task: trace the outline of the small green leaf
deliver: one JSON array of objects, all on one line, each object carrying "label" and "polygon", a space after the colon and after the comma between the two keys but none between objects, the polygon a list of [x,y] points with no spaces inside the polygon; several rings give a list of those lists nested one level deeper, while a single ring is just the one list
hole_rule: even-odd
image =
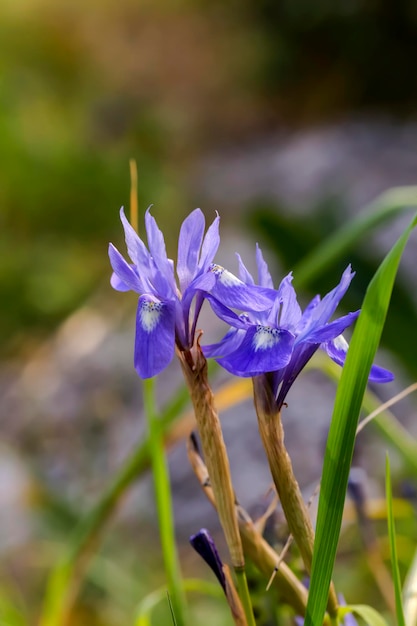
[{"label": "small green leaf", "polygon": [[348,613],[353,613],[358,616],[365,621],[368,626],[387,626],[387,622],[376,610],[371,607],[367,605],[350,605],[345,607],[340,607],[339,612],[340,616],[344,616]]}]

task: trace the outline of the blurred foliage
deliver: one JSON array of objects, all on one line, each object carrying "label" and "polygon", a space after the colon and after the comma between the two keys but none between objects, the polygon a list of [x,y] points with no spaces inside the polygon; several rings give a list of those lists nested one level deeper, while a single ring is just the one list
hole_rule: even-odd
[{"label": "blurred foliage", "polygon": [[415,3],[411,0],[383,0],[347,2],[333,2],[326,0],[312,3],[304,0],[290,1],[261,0],[251,4],[255,19],[262,27],[268,50],[263,68],[262,85],[268,94],[276,97],[285,114],[296,119],[302,116],[308,120],[315,115],[325,119],[331,113],[367,107],[389,110],[395,113],[414,113],[417,96],[417,77],[409,72],[410,59],[415,58],[417,51],[417,15]]},{"label": "blurred foliage", "polygon": [[345,3],[309,2],[234,1],[206,3],[188,0],[145,2],[107,0],[102,2],[34,0],[4,0],[0,22],[0,131],[1,135],[0,216],[0,283],[4,301],[0,315],[0,341],[5,348],[17,348],[39,331],[46,332],[82,302],[95,287],[108,278],[105,244],[119,231],[117,209],[128,200],[128,158],[135,157],[138,162],[140,207],[155,203],[158,212],[187,214],[186,169],[206,146],[235,141],[251,133],[272,127],[284,120],[293,123],[323,118],[334,113],[370,105],[405,112],[416,103],[417,77],[406,69],[416,52],[417,15],[412,0]]}]

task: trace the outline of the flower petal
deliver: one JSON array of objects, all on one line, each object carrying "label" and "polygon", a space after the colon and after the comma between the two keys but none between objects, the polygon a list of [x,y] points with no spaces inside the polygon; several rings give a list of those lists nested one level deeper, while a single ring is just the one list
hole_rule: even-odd
[{"label": "flower petal", "polygon": [[227,356],[238,349],[246,335],[246,331],[241,329],[231,328],[226,334],[220,342],[203,346],[201,347],[206,358],[214,358],[219,359]]},{"label": "flower petal", "polygon": [[[319,344],[334,339],[343,333],[345,329],[351,325],[356,320],[360,313],[360,309],[358,311],[350,313],[337,319],[330,323],[318,328],[307,335],[303,341],[307,343]],[[298,337],[297,342],[298,344]]]},{"label": "flower petal", "polygon": [[195,209],[183,222],[180,231],[178,246],[177,269],[177,273],[179,280],[182,293],[194,277],[197,271],[199,253],[202,243],[205,225],[204,215],[200,209]]},{"label": "flower petal", "polygon": [[113,272],[110,281],[111,286],[116,290],[122,292],[130,291],[131,290],[130,286],[125,283],[124,281],[119,278],[115,272]]},{"label": "flower petal", "polygon": [[198,271],[206,271],[208,267],[212,262],[217,251],[220,243],[219,228],[220,218],[218,214],[208,229],[203,241],[200,259],[198,266]]},{"label": "flower petal", "polygon": [[131,265],[129,265],[117,249],[110,243],[108,251],[111,265],[114,272],[120,281],[134,291],[141,293],[145,290],[143,283],[137,273],[136,269]]},{"label": "flower petal", "polygon": [[278,289],[278,295],[282,302],[279,319],[279,325],[292,331],[298,325],[302,317],[301,309],[298,303],[296,293],[291,283],[292,283],[293,278],[291,271],[281,282]]},{"label": "flower petal", "polygon": [[395,378],[394,374],[390,371],[382,367],[374,364],[371,368],[369,378],[368,380],[371,382],[382,383],[387,383],[393,381]]},{"label": "flower petal", "polygon": [[331,318],[337,307],[340,301],[346,292],[355,274],[356,273],[351,271],[351,267],[349,264],[343,273],[339,284],[323,298],[318,305],[314,315],[315,321],[315,325],[324,324]]},{"label": "flower petal", "polygon": [[157,225],[156,221],[150,213],[150,209],[147,209],[145,216],[145,223],[148,241],[148,246],[152,257],[156,266],[170,284],[172,289],[175,291],[176,285],[173,270],[173,263],[168,259],[163,234]]},{"label": "flower petal", "polygon": [[258,270],[258,284],[263,287],[266,287],[272,289],[274,288],[273,282],[269,271],[268,266],[263,257],[260,247],[256,243],[256,258]]},{"label": "flower petal", "polygon": [[125,234],[125,240],[129,256],[135,265],[143,271],[150,267],[150,255],[145,245],[127,219],[125,215],[123,207],[120,210],[120,218],[122,222]]},{"label": "flower petal", "polygon": [[271,308],[276,296],[276,291],[253,285],[247,285],[230,272],[221,266],[213,264],[209,267],[209,272],[213,275],[215,279],[211,288],[210,293],[227,306],[245,311],[263,311]]},{"label": "flower petal", "polygon": [[144,295],[139,298],[137,313],[134,362],[136,370],[141,378],[149,378],[159,373],[169,364],[173,357],[175,344],[175,303],[168,301],[162,301],[148,295]]},{"label": "flower petal", "polygon": [[240,254],[236,253],[237,259],[238,257],[239,269],[239,276],[242,281],[247,285],[254,285],[255,283],[253,277],[244,264]]},{"label": "flower petal", "polygon": [[242,316],[238,315],[233,311],[225,306],[218,300],[209,294],[207,294],[206,298],[209,302],[214,312],[219,318],[235,328],[247,329],[248,323],[250,323],[250,319],[246,316]]},{"label": "flower petal", "polygon": [[[343,336],[344,335],[340,335],[335,338],[322,344],[320,347],[325,350],[329,357],[340,366],[343,366],[345,361],[349,345]],[[377,365],[373,365],[370,371],[369,380],[370,382],[383,383],[391,382],[395,378],[392,372]]]},{"label": "flower petal", "polygon": [[216,576],[226,594],[226,579],[223,570],[223,565],[213,539],[207,530],[203,528],[196,534],[191,536],[189,540],[192,546],[210,567]]},{"label": "flower petal", "polygon": [[290,361],[284,370],[282,375],[276,377],[275,384],[282,383],[277,396],[277,405],[280,410],[290,389],[297,377],[318,349],[318,344],[312,344],[302,343],[294,346],[294,349]]},{"label": "flower petal", "polygon": [[345,338],[340,333],[340,335],[329,341],[322,343],[321,347],[328,355],[334,362],[343,367],[345,361],[349,345]]},{"label": "flower petal", "polygon": [[253,325],[248,330],[240,346],[235,352],[224,358],[219,359],[218,362],[226,369],[236,375],[245,377],[254,376],[267,372],[272,372],[286,366],[290,360],[294,343],[294,335],[286,330],[260,325]]}]

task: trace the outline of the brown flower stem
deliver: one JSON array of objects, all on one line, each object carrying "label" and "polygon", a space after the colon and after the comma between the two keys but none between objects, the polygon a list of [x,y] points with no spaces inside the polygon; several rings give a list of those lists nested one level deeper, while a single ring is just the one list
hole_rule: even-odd
[{"label": "brown flower stem", "polygon": [[[253,378],[255,408],[257,413],[259,430],[267,457],[271,472],[290,531],[296,541],[306,569],[310,575],[314,543],[314,532],[311,520],[299,486],[294,474],[291,461],[284,443],[284,432],[280,412],[276,405],[275,398],[266,375],[262,375]],[[338,601],[332,584],[329,593],[328,608],[330,616],[337,615]]]},{"label": "brown flower stem", "polygon": [[235,498],[231,478],[230,467],[219,418],[214,403],[214,397],[208,381],[207,370],[207,362],[202,352],[197,338],[191,350],[185,352],[177,350],[177,354],[190,392],[204,456],[217,505],[219,518],[226,540],[232,564],[236,572],[239,585],[238,590],[245,612],[248,626],[255,626],[246,579],[244,555],[239,531],[235,506]]}]

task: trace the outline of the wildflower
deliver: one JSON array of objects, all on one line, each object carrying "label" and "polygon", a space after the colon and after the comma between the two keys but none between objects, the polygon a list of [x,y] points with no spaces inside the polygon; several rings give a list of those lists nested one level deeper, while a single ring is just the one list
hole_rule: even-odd
[{"label": "wildflower", "polygon": [[[321,347],[339,366],[344,364],[348,347],[342,333],[358,316],[360,311],[352,312],[330,322],[339,302],[349,287],[354,274],[349,265],[343,273],[339,284],[322,299],[317,294],[302,313],[292,283],[292,273],[288,274],[282,281],[275,295],[272,306],[268,310],[247,312],[238,315],[208,297],[213,309],[218,316],[230,324],[231,329],[219,343],[204,347],[205,356],[214,357],[225,369],[238,376],[249,377],[270,373],[270,383],[279,408],[281,407],[290,388],[298,375],[317,350]],[[259,247],[257,247],[258,283],[264,289],[273,287],[271,277]],[[387,382],[393,379],[393,375],[386,370],[377,366],[372,367],[369,380],[377,382]],[[239,256],[240,278],[247,284],[255,287],[254,280]]]},{"label": "wildflower", "polygon": [[113,245],[109,244],[109,257],[114,272],[111,279],[111,284],[116,290],[123,291],[133,290],[139,294],[136,324],[136,333],[134,353],[134,361],[135,367],[142,378],[152,377],[162,371],[170,362],[174,356],[175,343],[182,351],[192,346],[197,319],[203,302],[203,296],[195,287],[196,279],[208,270],[219,245],[219,217],[217,216],[204,236],[205,220],[202,212],[197,208],[183,222],[179,236],[177,268],[179,288],[175,278],[173,261],[168,259],[163,236],[149,210],[145,214],[145,222],[149,252],[141,239],[126,218],[122,208],[119,214],[124,228],[128,254],[133,264],[128,263]]},{"label": "wildflower", "polygon": [[133,290],[139,294],[134,355],[135,367],[142,378],[152,377],[164,369],[172,360],[176,344],[180,351],[187,351],[193,347],[197,321],[204,299],[205,292],[210,291],[213,298],[219,298],[230,307],[261,308],[270,305],[272,290],[260,290],[245,284],[220,266],[214,264],[213,260],[219,245],[219,216],[216,217],[204,237],[205,223],[204,216],[200,209],[194,210],[184,221],[180,230],[176,271],[178,283],[175,276],[173,261],[167,257],[164,238],[148,208],[145,217],[145,223],[149,250],[129,223],[122,208],[120,214],[125,233],[127,248],[132,264],[128,263],[113,245],[109,244],[109,256],[113,271],[110,284],[118,291]]}]

